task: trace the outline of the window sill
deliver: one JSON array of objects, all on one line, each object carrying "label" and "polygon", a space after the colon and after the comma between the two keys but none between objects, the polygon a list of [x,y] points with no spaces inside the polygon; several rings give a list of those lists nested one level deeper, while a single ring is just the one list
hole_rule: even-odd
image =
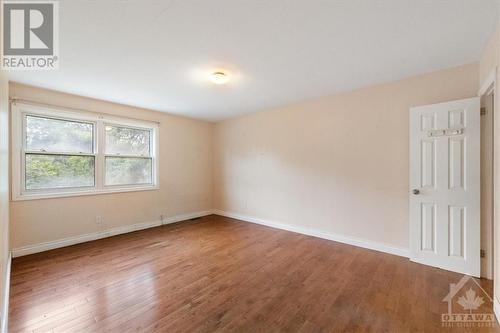
[{"label": "window sill", "polygon": [[44,199],[63,198],[68,197],[87,196],[91,195],[112,194],[132,192],[146,191],[150,191],[159,190],[159,186],[154,185],[154,186],[149,185],[147,186],[128,187],[126,188],[122,187],[110,188],[99,190],[91,189],[93,190],[71,191],[54,192],[40,193],[36,193],[12,194],[12,201],[18,201],[37,200]]}]

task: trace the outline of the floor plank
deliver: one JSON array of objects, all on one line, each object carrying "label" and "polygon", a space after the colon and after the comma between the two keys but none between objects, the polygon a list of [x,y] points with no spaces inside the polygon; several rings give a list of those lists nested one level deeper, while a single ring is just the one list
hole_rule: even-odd
[{"label": "floor plank", "polygon": [[[213,215],[191,221],[168,225],[14,259],[12,265],[9,332],[302,332],[480,332],[500,332],[497,324],[492,327],[442,327],[440,315],[447,312],[447,304],[441,300],[448,294],[450,283],[457,283],[462,275],[414,263],[404,258]],[[475,312],[492,313],[491,302],[484,297],[485,303]],[[491,295],[493,282],[481,279],[478,283]]]}]

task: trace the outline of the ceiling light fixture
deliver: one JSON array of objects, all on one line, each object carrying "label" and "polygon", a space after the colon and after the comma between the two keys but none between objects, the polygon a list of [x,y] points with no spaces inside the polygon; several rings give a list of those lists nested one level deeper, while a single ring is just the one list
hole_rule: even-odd
[{"label": "ceiling light fixture", "polygon": [[215,71],[217,72],[213,72],[210,76],[210,81],[214,83],[215,84],[221,85],[227,83],[229,80],[229,76],[225,73],[221,71]]}]

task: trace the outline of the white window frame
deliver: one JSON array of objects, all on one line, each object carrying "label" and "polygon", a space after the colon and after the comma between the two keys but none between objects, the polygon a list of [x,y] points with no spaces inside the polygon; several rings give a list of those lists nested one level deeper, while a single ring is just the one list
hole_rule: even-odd
[{"label": "white window frame", "polygon": [[[16,201],[76,196],[151,190],[159,190],[159,145],[159,128],[158,123],[85,111],[73,110],[29,103],[13,102],[11,106],[12,118],[12,200]],[[31,152],[26,150],[26,122],[27,115],[56,119],[80,122],[93,123],[93,153],[71,153],[67,155],[75,155],[94,156],[95,162],[94,186],[84,187],[26,190],[25,185],[25,155]],[[152,158],[152,184],[110,185],[104,185],[105,169],[105,156],[114,156],[105,154],[105,125],[135,128],[150,131],[150,156],[145,158]],[[47,155],[52,154],[48,151]],[[46,152],[37,152],[42,154]]]}]

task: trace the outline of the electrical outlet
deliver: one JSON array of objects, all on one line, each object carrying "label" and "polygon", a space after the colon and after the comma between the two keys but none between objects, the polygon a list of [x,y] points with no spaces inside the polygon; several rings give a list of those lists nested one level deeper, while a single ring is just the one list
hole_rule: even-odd
[{"label": "electrical outlet", "polygon": [[96,216],[95,221],[98,226],[101,226],[103,221],[101,216]]}]

